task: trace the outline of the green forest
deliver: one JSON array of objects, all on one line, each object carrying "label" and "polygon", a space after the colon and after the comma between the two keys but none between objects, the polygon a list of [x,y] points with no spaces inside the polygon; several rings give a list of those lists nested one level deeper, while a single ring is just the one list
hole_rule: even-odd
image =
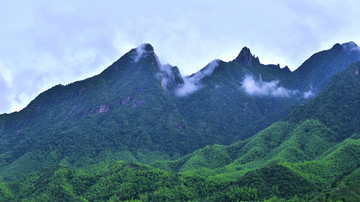
[{"label": "green forest", "polygon": [[[293,72],[275,65],[264,65],[245,47],[237,58],[229,62],[219,61],[211,74],[206,74],[211,63],[197,73],[187,77],[182,77],[177,67],[161,65],[150,44],[144,44],[144,53],[138,62],[134,60],[138,53],[134,48],[97,76],[64,86],[58,85],[42,93],[20,112],[0,115],[0,201],[360,201],[360,61],[360,53],[347,50],[344,45],[336,44],[330,49],[314,54]],[[285,96],[251,95],[244,90],[243,80],[248,74],[262,85],[274,83],[291,92]],[[198,87],[197,91],[185,97],[177,97],[177,90],[190,82]],[[315,95],[309,99],[304,97],[302,92],[310,91]]]}]

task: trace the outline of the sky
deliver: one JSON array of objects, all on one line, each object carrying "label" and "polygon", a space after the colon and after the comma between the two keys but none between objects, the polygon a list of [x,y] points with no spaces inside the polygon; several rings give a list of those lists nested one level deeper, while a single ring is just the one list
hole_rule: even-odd
[{"label": "sky", "polygon": [[84,79],[98,74],[128,51],[144,43],[151,43],[161,62],[178,66],[183,75],[194,73],[215,59],[229,61],[235,58],[244,46],[249,47],[252,53],[259,57],[263,64],[280,64],[281,68],[287,64],[293,71],[315,52],[331,48],[336,43],[344,43],[350,41],[360,44],[360,2],[355,0],[335,0],[331,1],[321,0],[306,1],[302,0],[283,1],[279,0],[224,0],[220,1],[194,0],[171,1],[163,0],[142,1],[138,0],[125,1],[111,0],[98,1],[88,0],[58,0],[48,1],[42,0],[12,1],[0,0],[0,113],[8,113],[22,109],[40,93],[57,84],[65,85],[75,81]]}]

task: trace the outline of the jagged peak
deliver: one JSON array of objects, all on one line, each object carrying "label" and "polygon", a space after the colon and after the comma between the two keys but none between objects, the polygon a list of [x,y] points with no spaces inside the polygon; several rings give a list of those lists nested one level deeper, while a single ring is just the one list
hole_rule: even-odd
[{"label": "jagged peak", "polygon": [[[136,66],[142,60],[146,59],[149,64],[152,64],[149,66],[153,72],[158,71],[161,64],[157,56],[154,51],[154,49],[151,44],[147,43],[144,43],[132,49],[122,56],[110,66],[106,69],[103,71],[106,72],[112,70],[116,70],[124,67],[131,63]],[[137,67],[141,70],[142,65]]]},{"label": "jagged peak", "polygon": [[342,48],[345,50],[352,51],[356,50],[360,50],[360,48],[355,42],[351,41],[346,43],[341,44]]},{"label": "jagged peak", "polygon": [[143,43],[145,44],[142,44],[135,49],[140,49],[150,52],[154,52],[154,49],[152,45],[148,43]]},{"label": "jagged peak", "polygon": [[337,50],[353,51],[360,51],[360,47],[354,42],[352,41],[348,41],[350,42],[343,43],[341,44],[337,43],[331,48]]},{"label": "jagged peak", "polygon": [[160,70],[157,74],[157,77],[160,79],[162,87],[169,92],[173,91],[176,88],[184,83],[184,81],[179,70],[177,66],[173,66],[169,64],[165,64],[160,66]]},{"label": "jagged peak", "polygon": [[149,43],[146,43],[142,44],[136,48],[135,47],[136,55],[134,58],[134,62],[138,62],[144,55],[149,54],[156,54],[154,53],[154,49]]},{"label": "jagged peak", "polygon": [[342,46],[338,43],[336,43],[336,45],[335,43],[331,49],[342,49]]},{"label": "jagged peak", "polygon": [[222,62],[221,60],[217,59],[214,60],[209,63],[203,68],[199,71],[195,73],[190,76],[191,77],[199,81],[200,80],[207,76],[211,75],[217,66],[219,66],[220,62]]},{"label": "jagged peak", "polygon": [[267,64],[266,66],[271,68],[285,71],[290,72],[291,72],[290,68],[287,66],[286,66],[282,68],[281,69],[280,64],[275,64],[277,65],[273,64]]},{"label": "jagged peak", "polygon": [[244,46],[240,52],[238,57],[244,57],[245,56],[252,55],[250,49],[246,46]]},{"label": "jagged peak", "polygon": [[246,47],[243,47],[239,54],[236,58],[235,60],[238,61],[243,62],[248,65],[252,67],[253,66],[255,65],[253,64],[260,64],[259,58],[254,55],[253,56],[249,48],[245,46]]},{"label": "jagged peak", "polygon": [[282,68],[282,70],[289,72],[291,72],[290,68],[288,66],[284,66],[286,67]]}]

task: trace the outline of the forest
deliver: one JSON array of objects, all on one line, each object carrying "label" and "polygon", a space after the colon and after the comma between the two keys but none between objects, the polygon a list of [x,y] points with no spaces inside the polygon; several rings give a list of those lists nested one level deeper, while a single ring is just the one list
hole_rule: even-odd
[{"label": "forest", "polygon": [[[160,64],[151,44],[144,44],[140,57],[137,49],[133,49],[96,76],[64,86],[58,85],[42,93],[20,112],[0,115],[0,201],[360,201],[360,61],[360,53],[346,49],[346,45],[335,44],[331,49],[314,54],[293,72],[275,65],[265,65],[246,48],[231,62],[218,61],[210,63],[199,72],[184,78],[175,66]],[[185,96],[179,96],[179,90],[190,83],[196,90]],[[245,85],[245,78],[249,78],[258,89],[250,92]],[[272,90],[265,94],[259,94],[271,87],[284,93],[275,95]],[[312,92],[312,97],[305,96],[305,92]]]}]

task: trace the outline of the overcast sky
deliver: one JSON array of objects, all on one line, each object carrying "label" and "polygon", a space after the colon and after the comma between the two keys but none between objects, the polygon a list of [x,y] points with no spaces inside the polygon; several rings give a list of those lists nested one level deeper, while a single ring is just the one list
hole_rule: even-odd
[{"label": "overcast sky", "polygon": [[51,1],[23,0],[0,0],[0,113],[10,112],[22,109],[41,92],[59,83],[66,84],[98,74],[130,49],[145,43],[151,43],[162,62],[178,66],[183,76],[195,72],[214,59],[231,60],[235,58],[243,46],[249,47],[262,63],[279,63],[281,67],[288,65],[293,71],[313,53],[330,48],[333,44],[353,41],[360,45],[360,2],[355,0],[313,1],[296,0],[288,1],[264,0],[260,1],[254,0],[250,1],[230,0],[215,1],[203,0],[188,0],[174,1],[160,0],[144,1],[135,0],[127,1],[55,0]]}]

